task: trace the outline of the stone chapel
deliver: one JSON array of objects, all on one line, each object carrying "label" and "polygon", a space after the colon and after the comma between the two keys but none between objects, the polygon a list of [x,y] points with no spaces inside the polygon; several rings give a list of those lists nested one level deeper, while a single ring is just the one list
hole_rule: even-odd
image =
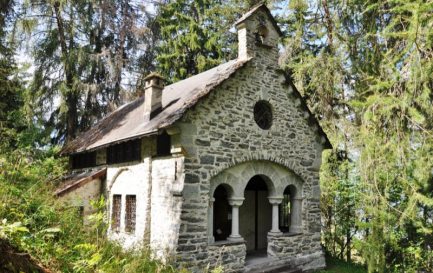
[{"label": "stone chapel", "polygon": [[167,86],[157,73],[146,76],[144,95],[116,110],[65,146],[61,153],[70,157],[71,173],[56,191],[57,196],[80,207],[84,215],[91,213],[90,201],[102,195],[106,197],[109,223],[108,237],[128,248],[149,247],[155,257],[173,262],[178,266],[198,272],[221,265],[226,272],[307,272],[326,267],[321,245],[321,234],[319,173],[322,151],[331,147],[330,142],[288,76],[278,66],[279,51],[278,44],[281,32],[268,8],[262,3],[242,16],[235,24],[238,34],[238,57],[207,71]]}]

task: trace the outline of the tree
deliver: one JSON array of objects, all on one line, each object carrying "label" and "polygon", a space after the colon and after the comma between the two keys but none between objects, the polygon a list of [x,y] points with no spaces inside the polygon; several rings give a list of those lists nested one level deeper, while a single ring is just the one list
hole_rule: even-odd
[{"label": "tree", "polygon": [[237,16],[243,9],[238,10],[238,8],[244,6],[233,1],[224,2],[212,0],[197,1],[183,0],[174,0],[159,6],[159,13],[157,19],[158,24],[161,26],[161,42],[158,47],[158,56],[157,54],[158,68],[163,76],[167,79],[174,82],[199,73],[217,65],[224,61],[235,57],[235,48],[231,47],[235,44],[236,37],[235,33],[229,32],[230,26],[234,23]]},{"label": "tree", "polygon": [[[43,1],[41,2],[30,2],[29,6],[24,6],[23,15],[21,19],[22,25],[27,26],[32,38],[30,42],[35,45],[33,53],[36,69],[31,86],[32,103],[36,114],[44,123],[44,127],[51,131],[53,142],[59,143],[73,139],[78,132],[87,130],[93,123],[107,113],[115,109],[131,96],[138,78],[136,74],[137,66],[136,60],[143,53],[140,49],[141,42],[146,43],[147,34],[150,30],[147,26],[150,14],[146,10],[147,2],[113,1]],[[153,67],[152,61],[146,64],[142,60],[140,72]]]},{"label": "tree", "polygon": [[14,17],[13,10],[14,5],[13,1],[6,1],[1,5],[0,12],[0,96],[0,139],[2,140],[0,143],[0,150],[4,151],[9,148],[14,147],[16,143],[16,134],[20,131],[24,129],[24,120],[22,116],[21,108],[24,102],[24,88],[21,82],[15,62],[14,57],[14,44],[8,41],[8,30],[11,26],[7,23]]},{"label": "tree", "polygon": [[[322,173],[322,186],[324,190],[325,242],[328,248],[337,245],[340,250],[344,245],[335,227],[344,227],[352,222],[338,215],[337,206],[349,206],[358,199],[363,201],[350,213],[356,220],[358,230],[353,245],[364,260],[370,272],[432,270],[432,223],[426,219],[432,215],[433,195],[427,190],[432,188],[432,161],[428,155],[432,152],[432,57],[432,1],[331,1],[327,0],[313,1],[292,0],[288,2],[292,12],[282,17],[288,21],[287,31],[292,34],[283,42],[287,45],[285,69],[291,73],[296,84],[309,102],[332,141],[335,151],[325,157]],[[353,199],[344,197],[351,185],[355,185],[357,198]],[[347,161],[338,156],[341,152],[348,155]],[[349,169],[349,176],[343,175]],[[335,255],[339,253],[330,249]]]}]

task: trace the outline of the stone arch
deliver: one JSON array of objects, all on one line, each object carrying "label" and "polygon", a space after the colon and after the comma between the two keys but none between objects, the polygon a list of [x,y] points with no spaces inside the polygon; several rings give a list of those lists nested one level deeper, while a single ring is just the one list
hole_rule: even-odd
[{"label": "stone arch", "polygon": [[113,176],[111,180],[109,182],[108,180],[107,187],[107,191],[109,195],[110,193],[112,188],[117,179],[122,173],[123,172],[129,170],[129,169],[125,167],[123,168],[119,168]]},{"label": "stone arch", "polygon": [[225,184],[230,186],[233,190],[233,197],[238,198],[243,198],[243,192],[249,181],[253,177],[257,175],[264,179],[268,188],[270,197],[278,197],[282,195],[281,193],[287,186],[292,184],[302,193],[303,180],[290,169],[283,165],[267,160],[251,160],[234,165],[222,171],[211,178],[211,182],[209,196],[212,197],[215,190],[220,184]]},{"label": "stone arch", "polygon": [[295,177],[296,177],[301,181],[307,182],[309,180],[307,167],[303,165],[299,161],[289,158],[284,158],[277,154],[273,152],[269,152],[265,154],[261,152],[257,151],[250,151],[238,158],[234,158],[229,162],[221,164],[210,172],[211,178],[221,175],[227,170],[242,164],[252,162],[268,162],[275,165],[287,170],[289,172]]},{"label": "stone arch", "polygon": [[[250,179],[256,176],[260,176],[264,181],[268,189],[268,198],[270,203],[277,206],[282,201],[284,189],[291,185],[296,188],[297,199],[302,200],[303,182],[302,178],[284,165],[268,160],[248,160],[250,161],[241,162],[221,171],[217,174],[211,177],[210,182],[209,199],[210,201],[208,213],[208,234],[210,243],[214,242],[213,233],[213,198],[215,190],[218,186],[223,185],[230,191],[229,197],[230,205],[234,207],[234,211],[238,211],[239,206],[241,206],[244,200],[244,192]],[[273,231],[275,232],[278,228],[278,220],[277,223],[273,223]],[[236,233],[232,237],[243,239]]]},{"label": "stone arch", "polygon": [[221,173],[215,181],[214,183],[211,183],[209,194],[210,198],[213,198],[214,194],[215,191],[218,186],[223,185],[226,190],[228,191],[229,195],[229,197],[233,197],[235,194],[235,189],[236,185],[235,182],[237,178],[237,177],[229,173]]}]

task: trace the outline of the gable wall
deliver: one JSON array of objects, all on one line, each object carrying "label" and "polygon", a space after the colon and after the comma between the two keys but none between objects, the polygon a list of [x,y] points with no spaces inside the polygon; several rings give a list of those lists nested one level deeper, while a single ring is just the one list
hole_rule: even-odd
[{"label": "gable wall", "polygon": [[[180,262],[198,268],[205,266],[208,262],[207,211],[209,204],[209,191],[211,178],[230,166],[253,160],[266,160],[275,162],[286,167],[303,179],[303,209],[302,217],[304,234],[311,239],[308,252],[320,252],[320,215],[319,200],[320,196],[319,179],[322,147],[317,132],[307,123],[308,113],[301,110],[300,103],[292,94],[292,88],[283,84],[285,78],[278,73],[274,56],[269,57],[269,49],[261,48],[256,50],[256,57],[232,77],[214,90],[185,115],[183,119],[177,123],[181,130],[181,144],[186,151],[185,168],[184,203],[182,209],[180,236],[178,249]],[[261,130],[254,121],[253,112],[254,104],[260,100],[267,100],[273,107],[273,124],[270,130]],[[201,222],[190,220],[200,218]]]}]

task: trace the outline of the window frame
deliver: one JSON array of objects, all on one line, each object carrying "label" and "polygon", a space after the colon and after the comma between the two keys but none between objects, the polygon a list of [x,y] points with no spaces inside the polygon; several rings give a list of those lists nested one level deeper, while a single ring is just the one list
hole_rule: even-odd
[{"label": "window frame", "polygon": [[120,194],[113,194],[112,197],[112,201],[111,220],[111,230],[116,232],[120,232],[121,222],[122,202],[122,195]]},{"label": "window frame", "polygon": [[107,147],[106,152],[107,153],[106,158],[107,164],[116,164],[135,161],[141,161],[141,139],[134,139],[136,140],[131,140]]},{"label": "window frame", "polygon": [[137,200],[136,195],[131,195],[127,194],[125,198],[125,232],[130,233],[135,233],[136,227],[136,210]]}]

